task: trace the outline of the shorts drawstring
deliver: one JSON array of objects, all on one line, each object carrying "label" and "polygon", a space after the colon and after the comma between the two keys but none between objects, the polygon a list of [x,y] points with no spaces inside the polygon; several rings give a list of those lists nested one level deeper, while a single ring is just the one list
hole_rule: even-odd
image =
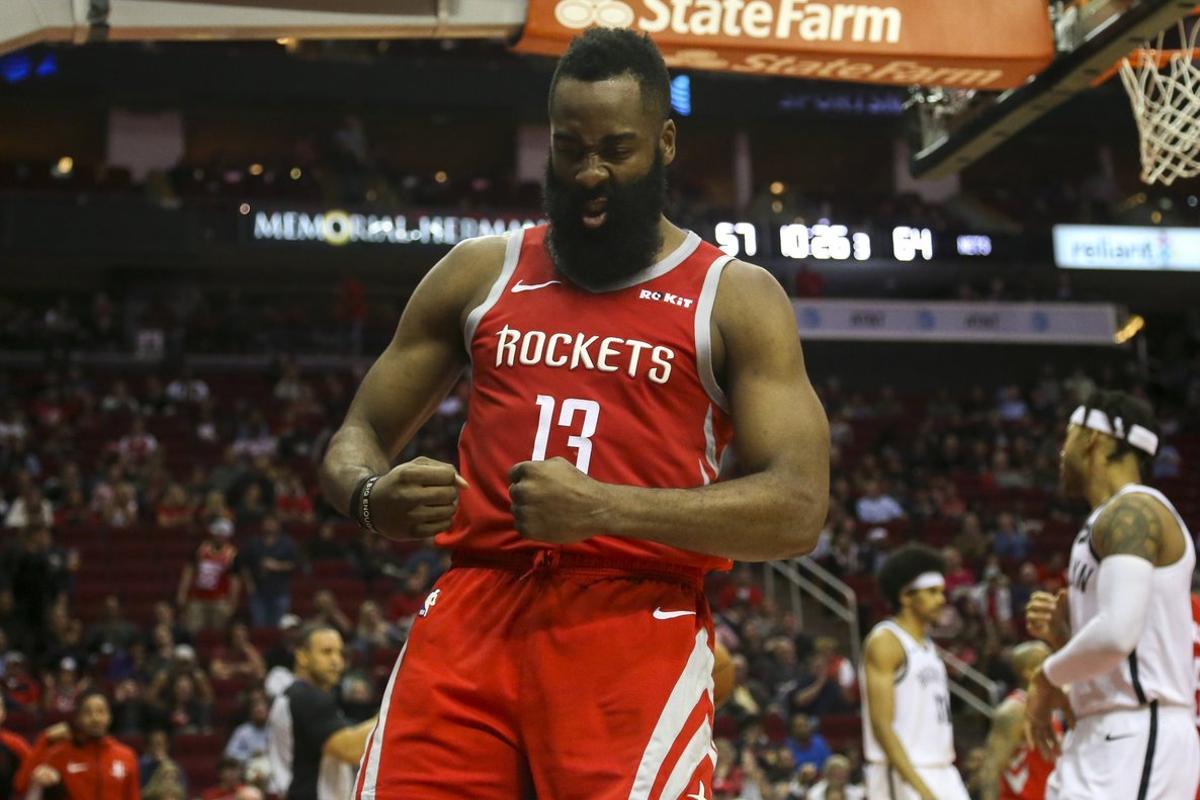
[{"label": "shorts drawstring", "polygon": [[532,576],[540,578],[547,577],[559,567],[561,560],[561,552],[557,549],[538,550],[534,556],[531,567],[519,577],[522,581]]}]

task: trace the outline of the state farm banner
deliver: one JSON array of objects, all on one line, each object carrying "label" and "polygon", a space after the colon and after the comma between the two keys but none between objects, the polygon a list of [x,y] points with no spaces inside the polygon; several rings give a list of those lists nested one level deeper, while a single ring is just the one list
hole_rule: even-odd
[{"label": "state farm banner", "polygon": [[815,340],[857,340],[931,342],[1046,344],[1056,345],[1113,345],[1118,325],[1118,311],[1115,305],[1096,303],[979,303],[852,300],[794,300],[793,306],[801,338]]},{"label": "state farm banner", "polygon": [[894,0],[872,3],[814,2],[810,0],[531,0],[523,35],[513,49],[523,52],[560,56],[573,36],[591,26],[621,27],[649,33],[671,67],[895,85],[917,84],[992,90],[1016,87],[1051,62],[1054,50],[1046,0]]}]

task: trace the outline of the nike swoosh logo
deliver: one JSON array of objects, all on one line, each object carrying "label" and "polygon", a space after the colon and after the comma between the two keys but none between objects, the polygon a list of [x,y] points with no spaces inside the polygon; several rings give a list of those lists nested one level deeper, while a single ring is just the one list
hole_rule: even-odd
[{"label": "nike swoosh logo", "polygon": [[1114,736],[1111,734],[1106,735],[1105,741],[1114,741],[1133,737],[1136,734],[1129,734],[1118,736]]},{"label": "nike swoosh logo", "polygon": [[67,771],[72,774],[79,773],[87,770],[88,765],[84,764],[78,764],[72,763],[67,765]]},{"label": "nike swoosh logo", "polygon": [[660,620],[667,620],[690,615],[696,615],[695,611],[680,610],[676,611],[663,611],[660,606],[653,611],[653,618]]},{"label": "nike swoosh logo", "polygon": [[535,284],[525,284],[519,280],[511,289],[511,293],[515,293],[538,290],[555,284],[561,284],[561,280],[551,280],[543,283]]}]

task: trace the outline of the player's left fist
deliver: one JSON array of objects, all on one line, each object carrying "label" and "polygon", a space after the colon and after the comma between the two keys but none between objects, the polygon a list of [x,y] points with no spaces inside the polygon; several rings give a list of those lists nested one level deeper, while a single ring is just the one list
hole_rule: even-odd
[{"label": "player's left fist", "polygon": [[555,544],[568,544],[580,541],[600,532],[599,516],[603,507],[599,496],[602,485],[590,478],[565,459],[557,457],[544,461],[528,461],[517,464],[510,471],[510,483],[509,492],[515,527],[518,533],[525,538]]}]

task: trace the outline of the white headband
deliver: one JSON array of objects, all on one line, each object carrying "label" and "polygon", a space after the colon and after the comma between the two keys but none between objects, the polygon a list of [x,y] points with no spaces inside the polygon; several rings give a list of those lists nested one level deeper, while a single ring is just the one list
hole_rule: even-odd
[{"label": "white headband", "polygon": [[939,572],[931,571],[919,575],[903,587],[901,591],[903,592],[927,589],[932,588],[944,588],[945,584],[945,580],[943,574]]},{"label": "white headband", "polygon": [[1071,414],[1070,423],[1100,432],[1123,441],[1153,456],[1157,451],[1159,439],[1157,435],[1142,426],[1135,424],[1126,429],[1121,417],[1114,417],[1111,421],[1106,413],[1099,409],[1091,408],[1081,405]]}]

